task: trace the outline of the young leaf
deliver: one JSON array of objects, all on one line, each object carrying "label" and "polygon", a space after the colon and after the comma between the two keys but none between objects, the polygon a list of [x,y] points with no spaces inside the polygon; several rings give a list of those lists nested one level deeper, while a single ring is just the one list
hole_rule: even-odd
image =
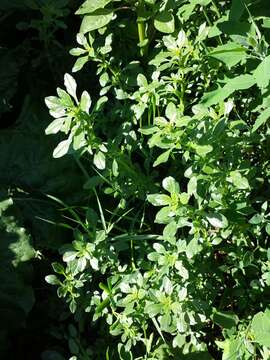
[{"label": "young leaf", "polygon": [[76,93],[77,85],[75,79],[70,75],[66,73],[64,77],[64,81],[67,92],[76,100],[77,98]]},{"label": "young leaf", "polygon": [[79,57],[76,61],[72,69],[72,72],[77,72],[83,68],[83,67],[87,62],[89,58],[88,56],[82,56],[84,57]]},{"label": "young leaf", "polygon": [[106,161],[104,153],[100,151],[98,151],[94,156],[94,161],[93,159],[94,164],[98,169],[103,170],[105,169],[106,165]]},{"label": "young leaf", "polygon": [[162,182],[162,187],[166,190],[171,194],[175,193],[179,193],[180,189],[180,187],[178,183],[174,178],[170,176],[170,177],[165,178]]},{"label": "young leaf", "polygon": [[89,111],[91,104],[91,99],[89,93],[86,91],[85,90],[82,94],[80,102],[81,109],[87,113],[89,113]]},{"label": "young leaf", "polygon": [[58,285],[60,284],[60,280],[58,279],[56,275],[47,275],[45,278],[45,280],[48,284],[53,285]]},{"label": "young leaf", "polygon": [[61,129],[66,119],[67,118],[58,118],[54,120],[53,120],[45,130],[45,132],[47,135],[51,134],[55,134],[59,132]]},{"label": "young leaf", "polygon": [[160,155],[158,157],[155,161],[153,165],[153,167],[155,167],[161,164],[162,163],[166,163],[168,161],[170,154],[172,150],[173,149],[170,149],[164,152]]},{"label": "young leaf", "polygon": [[162,194],[152,194],[147,196],[147,199],[152,205],[157,206],[162,206],[169,205],[171,202],[171,198],[169,196]]},{"label": "young leaf", "polygon": [[170,102],[167,106],[165,112],[167,118],[169,119],[171,123],[175,123],[177,116],[177,109],[174,103]]},{"label": "young leaf", "polygon": [[70,145],[71,145],[72,139],[73,138],[67,138],[69,139],[60,142],[54,150],[53,155],[54,158],[59,158],[63,156],[68,153]]}]

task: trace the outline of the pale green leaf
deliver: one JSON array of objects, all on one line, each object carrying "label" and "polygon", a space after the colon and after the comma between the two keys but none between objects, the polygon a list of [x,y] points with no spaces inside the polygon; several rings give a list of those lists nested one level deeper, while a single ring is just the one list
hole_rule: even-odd
[{"label": "pale green leaf", "polygon": [[49,124],[49,126],[45,129],[45,133],[48,135],[50,134],[54,134],[58,133],[61,129],[66,119],[67,118],[57,118]]},{"label": "pale green leaf", "polygon": [[255,341],[261,345],[270,348],[270,316],[269,312],[259,312],[254,316],[251,324],[251,328],[253,332],[255,337]]},{"label": "pale green leaf", "polygon": [[105,169],[106,165],[106,161],[104,153],[100,151],[98,151],[94,156],[94,161],[93,159],[94,164],[98,169],[103,170]]},{"label": "pale green leaf", "polygon": [[263,125],[265,124],[270,117],[270,107],[268,107],[260,114],[256,120],[252,129],[252,132],[254,132]]},{"label": "pale green leaf", "polygon": [[162,11],[162,12],[157,14],[154,20],[154,25],[157,30],[163,33],[173,33],[175,29],[175,22],[174,17],[172,13],[168,11]]},{"label": "pale green leaf", "polygon": [[53,155],[54,158],[59,158],[65,155],[69,150],[70,145],[73,139],[69,138],[68,139],[60,142],[54,150]]},{"label": "pale green leaf", "polygon": [[84,57],[79,57],[76,61],[72,69],[72,72],[77,72],[82,69],[84,65],[88,62],[89,57],[87,56],[82,56]]},{"label": "pale green leaf", "polygon": [[82,94],[80,102],[80,105],[81,109],[87,113],[89,113],[89,111],[91,104],[91,99],[89,93],[86,91],[85,90]]},{"label": "pale green leaf", "polygon": [[171,194],[175,193],[179,193],[180,189],[179,183],[172,177],[170,176],[163,179],[162,183],[162,187],[166,190]]},{"label": "pale green leaf", "polygon": [[99,9],[103,9],[106,5],[110,3],[113,0],[86,0],[80,7],[76,12],[75,14],[80,15],[84,14],[91,13]]},{"label": "pale green leaf", "polygon": [[83,20],[81,25],[80,32],[84,34],[91,31],[96,30],[105,26],[113,19],[114,14],[113,9],[99,9],[89,15],[84,16]]},{"label": "pale green leaf", "polygon": [[64,76],[64,81],[67,92],[75,99],[77,99],[76,93],[77,85],[75,80],[71,75],[66,73]]},{"label": "pale green leaf", "polygon": [[162,163],[166,163],[168,161],[170,154],[172,150],[170,149],[166,151],[160,155],[158,157],[155,161],[153,165],[153,167],[155,167],[161,164]]},{"label": "pale green leaf", "polygon": [[233,42],[229,42],[229,43],[217,47],[208,54],[210,56],[222,62],[229,68],[233,67],[234,66],[240,62],[243,62],[246,58],[246,53],[245,49],[238,44],[237,44]]},{"label": "pale green leaf", "polygon": [[261,88],[265,88],[268,86],[270,79],[270,55],[265,58],[264,59],[255,70],[253,74],[259,87]]},{"label": "pale green leaf", "polygon": [[218,228],[226,228],[228,226],[228,222],[226,217],[222,214],[214,213],[212,213],[206,216],[206,217],[208,221],[213,227]]},{"label": "pale green leaf", "polygon": [[171,199],[168,195],[160,194],[152,194],[147,196],[147,199],[152,205],[157,206],[162,206],[169,205],[171,203]]}]

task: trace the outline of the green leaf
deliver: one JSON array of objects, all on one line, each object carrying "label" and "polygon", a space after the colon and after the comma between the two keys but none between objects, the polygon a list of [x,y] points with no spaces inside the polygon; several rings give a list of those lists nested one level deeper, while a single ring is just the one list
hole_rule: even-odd
[{"label": "green leaf", "polygon": [[60,280],[58,279],[56,275],[49,275],[45,277],[46,282],[50,284],[51,285],[58,285],[60,284]]},{"label": "green leaf", "polygon": [[228,79],[225,86],[222,88],[218,88],[218,89],[205,94],[202,99],[202,103],[206,106],[210,106],[214,105],[223,101],[236,91],[240,90],[244,90],[249,88],[253,86],[256,82],[254,76],[247,74],[243,74],[245,75],[240,75],[232,79]]},{"label": "green leaf", "polygon": [[148,84],[148,82],[146,78],[143,74],[139,73],[141,74],[138,74],[137,78],[137,82],[138,86],[143,88],[147,88]]},{"label": "green leaf", "polygon": [[174,337],[173,342],[173,346],[174,348],[178,347],[180,348],[184,345],[186,340],[185,339],[185,335],[177,334],[178,335]]},{"label": "green leaf", "polygon": [[72,69],[72,72],[76,72],[82,69],[84,65],[88,62],[89,57],[87,56],[82,56],[84,57],[79,57],[76,61]]},{"label": "green leaf", "polygon": [[89,93],[86,91],[85,90],[82,94],[80,102],[80,105],[81,109],[87,113],[89,113],[89,111],[91,104],[91,99]]},{"label": "green leaf", "polygon": [[158,131],[160,129],[156,126],[147,126],[145,127],[141,127],[143,128],[139,129],[139,133],[140,132],[145,135],[151,135]]},{"label": "green leaf", "polygon": [[270,79],[270,55],[265,58],[264,59],[254,71],[254,73],[253,74],[256,80],[258,86],[263,89],[267,87],[269,83]]},{"label": "green leaf", "polygon": [[69,150],[70,144],[71,146],[72,139],[70,138],[66,139],[68,140],[64,140],[60,142],[54,150],[53,155],[54,158],[59,158],[67,154]]},{"label": "green leaf", "polygon": [[180,260],[176,261],[175,266],[175,267],[178,271],[180,276],[185,280],[187,280],[189,278],[189,274],[188,271],[183,265],[182,261],[178,261]]},{"label": "green leaf", "polygon": [[162,304],[156,304],[148,303],[150,304],[146,304],[145,309],[144,308],[145,313],[149,315],[151,317],[153,317],[162,312]]},{"label": "green leaf", "polygon": [[45,98],[45,102],[46,106],[50,109],[63,109],[63,107],[59,98],[55,96],[49,96]]},{"label": "green leaf", "polygon": [[177,118],[177,109],[174,103],[170,102],[167,106],[165,112],[166,117],[173,123],[175,123],[175,122]]},{"label": "green leaf", "polygon": [[87,50],[82,48],[77,47],[79,48],[74,48],[69,51],[69,54],[73,56],[79,56],[84,54],[87,53]]},{"label": "green leaf", "polygon": [[154,20],[154,25],[157,30],[163,33],[173,33],[175,30],[175,22],[174,17],[172,13],[168,11],[162,11],[162,12],[157,14]]},{"label": "green leaf", "polygon": [[249,189],[250,188],[249,183],[247,179],[248,178],[243,177],[239,171],[235,170],[236,171],[231,171],[228,180],[229,181],[237,188],[241,190]]},{"label": "green leaf", "polygon": [[187,188],[189,196],[193,195],[191,194],[196,194],[197,192],[197,178],[194,176],[192,176],[189,181],[188,184]]},{"label": "green leaf", "polygon": [[197,145],[197,144],[192,147],[194,147],[196,152],[199,156],[204,157],[209,153],[213,151],[213,147],[210,145]]},{"label": "green leaf", "polygon": [[206,216],[206,217],[208,221],[213,227],[218,228],[226,228],[228,226],[228,222],[226,217],[222,214],[214,213],[212,213]]},{"label": "green leaf", "polygon": [[252,129],[252,132],[255,132],[260,127],[265,124],[270,117],[270,107],[268,107],[260,114],[256,120],[254,125]]},{"label": "green leaf", "polygon": [[166,190],[171,194],[175,193],[179,193],[180,189],[180,187],[178,183],[173,177],[170,176],[163,179],[162,183],[162,187]]},{"label": "green leaf", "polygon": [[98,153],[95,153],[93,161],[95,166],[99,169],[102,170],[104,170],[106,166],[106,161],[104,153],[100,151],[96,152]]},{"label": "green leaf", "polygon": [[184,205],[188,204],[189,200],[189,194],[185,192],[184,192],[180,194],[179,198],[181,203]]},{"label": "green leaf", "polygon": [[249,221],[250,224],[257,225],[262,223],[264,219],[264,217],[260,214],[255,214]]},{"label": "green leaf", "polygon": [[75,99],[77,99],[76,93],[77,85],[75,80],[71,75],[66,73],[64,76],[64,81],[67,92]]},{"label": "green leaf", "polygon": [[12,198],[7,198],[9,199],[2,200],[0,203],[0,215],[2,215],[2,211],[3,212],[9,208],[13,203],[13,202]]},{"label": "green leaf", "polygon": [[239,360],[242,353],[241,348],[243,345],[243,340],[240,336],[238,339],[230,338],[222,342],[218,341],[216,341],[216,343],[219,347],[223,349],[222,360]]},{"label": "green leaf", "polygon": [[155,167],[161,164],[162,163],[166,163],[168,161],[170,154],[172,150],[173,149],[170,149],[164,152],[160,155],[158,157],[155,161],[153,165],[153,167]]},{"label": "green leaf", "polygon": [[69,262],[74,260],[74,258],[75,260],[77,256],[77,252],[75,251],[68,251],[64,253],[63,257],[63,261],[65,262]]},{"label": "green leaf", "polygon": [[152,205],[157,206],[162,206],[169,205],[171,202],[171,198],[169,196],[161,194],[152,194],[147,196],[147,199]]},{"label": "green leaf", "polygon": [[208,54],[210,56],[222,62],[229,68],[233,67],[234,66],[240,62],[243,62],[246,58],[246,53],[245,49],[238,44],[237,44],[233,42],[229,42],[229,43],[217,47]]},{"label": "green leaf", "polygon": [[214,311],[212,318],[214,323],[226,329],[231,329],[231,328],[236,326],[239,321],[238,316],[232,312],[228,311]]},{"label": "green leaf", "polygon": [[67,118],[57,118],[49,124],[49,126],[45,129],[45,133],[48,135],[50,134],[54,134],[58,133],[61,129],[66,119]]},{"label": "green leaf", "polygon": [[80,15],[94,12],[95,11],[103,8],[113,0],[86,0],[75,13],[76,15]]},{"label": "green leaf", "polygon": [[264,312],[259,312],[253,317],[251,325],[251,328],[253,332],[255,337],[255,341],[261,345],[270,348],[270,313],[268,312],[262,313]]},{"label": "green leaf", "polygon": [[171,221],[170,223],[166,225],[163,231],[163,236],[164,240],[169,241],[167,242],[174,243],[175,241],[175,235],[177,231],[177,225],[175,221]]},{"label": "green leaf", "polygon": [[80,29],[80,32],[84,34],[91,31],[96,30],[105,26],[113,19],[114,14],[113,9],[99,9],[89,15],[84,16]]}]

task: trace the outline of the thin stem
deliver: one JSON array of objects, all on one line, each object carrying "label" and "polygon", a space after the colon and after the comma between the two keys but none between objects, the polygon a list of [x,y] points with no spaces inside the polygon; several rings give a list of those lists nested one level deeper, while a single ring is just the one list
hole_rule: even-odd
[{"label": "thin stem", "polygon": [[213,7],[216,13],[219,18],[221,17],[221,14],[215,2],[215,0],[211,0]]}]

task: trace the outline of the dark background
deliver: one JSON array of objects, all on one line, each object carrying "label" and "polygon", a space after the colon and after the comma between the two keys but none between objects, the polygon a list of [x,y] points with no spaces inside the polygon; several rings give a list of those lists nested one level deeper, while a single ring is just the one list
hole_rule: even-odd
[{"label": "dark background", "polygon": [[[74,163],[67,158],[57,160],[52,158],[52,152],[57,142],[57,137],[45,136],[44,130],[51,120],[44,102],[44,97],[55,94],[57,86],[63,83],[64,72],[71,72],[73,60],[68,51],[75,45],[76,34],[80,25],[80,18],[73,14],[80,4],[79,0],[0,0],[0,191],[0,203],[12,193],[13,203],[1,217],[0,224],[1,243],[0,248],[0,359],[27,359],[58,360],[68,358],[67,330],[70,325],[69,312],[65,312],[64,304],[58,299],[54,288],[46,284],[44,278],[51,270],[50,262],[58,258],[57,248],[72,235],[69,231],[40,219],[56,222],[59,217],[56,205],[47,199],[46,194],[54,195],[71,204],[80,201],[82,184],[81,174]],[[11,249],[14,244],[21,251],[29,254],[29,261],[18,255],[19,262]],[[84,86],[84,75],[82,71],[80,83]],[[26,235],[21,235],[19,229],[23,226]],[[39,253],[33,258],[33,249]]]}]

